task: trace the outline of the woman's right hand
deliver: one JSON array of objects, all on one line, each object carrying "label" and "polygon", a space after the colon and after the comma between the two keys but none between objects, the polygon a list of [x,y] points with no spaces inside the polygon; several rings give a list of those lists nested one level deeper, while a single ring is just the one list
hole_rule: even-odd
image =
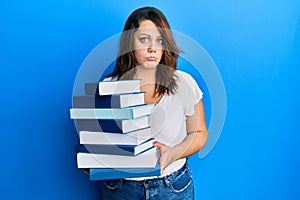
[{"label": "woman's right hand", "polygon": [[84,168],[82,169],[85,174],[89,176],[90,175],[89,172],[89,168]]},{"label": "woman's right hand", "polygon": [[161,173],[163,173],[164,169],[169,165],[178,159],[180,152],[178,152],[176,148],[168,146],[164,144],[157,141],[156,140],[153,144],[153,146],[157,146],[155,147],[159,148],[161,154],[160,161]]}]

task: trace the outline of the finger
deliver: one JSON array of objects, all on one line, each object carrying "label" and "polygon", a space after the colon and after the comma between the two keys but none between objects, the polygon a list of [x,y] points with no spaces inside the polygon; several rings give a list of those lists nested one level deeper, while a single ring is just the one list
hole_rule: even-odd
[{"label": "finger", "polygon": [[153,144],[153,146],[155,146],[159,148],[160,149],[161,149],[166,146],[166,145],[157,141],[156,140]]},{"label": "finger", "polygon": [[89,175],[89,169],[87,168],[83,168],[83,170],[84,174]]},{"label": "finger", "polygon": [[161,176],[164,172],[164,169],[162,167],[160,170]]},{"label": "finger", "polygon": [[161,158],[160,160],[160,165],[161,171],[160,169],[161,173],[162,175],[165,169],[165,164],[163,160]]}]

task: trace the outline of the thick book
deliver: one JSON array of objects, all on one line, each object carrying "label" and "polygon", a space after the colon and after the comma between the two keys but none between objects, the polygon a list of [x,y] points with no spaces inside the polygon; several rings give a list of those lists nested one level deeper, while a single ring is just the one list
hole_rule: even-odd
[{"label": "thick book", "polygon": [[97,83],[86,83],[85,86],[85,93],[88,95],[103,95],[122,94],[129,93],[140,92],[140,80],[113,80],[109,81],[104,81]]},{"label": "thick book", "polygon": [[151,138],[146,141],[140,144],[136,145],[116,145],[112,143],[113,144],[76,144],[75,147],[75,152],[77,153],[81,152],[84,153],[103,154],[117,155],[132,156],[136,156],[148,150],[153,147],[154,138]]},{"label": "thick book", "polygon": [[126,145],[138,145],[146,141],[150,138],[152,138],[151,128],[144,128],[146,129],[142,129],[128,133],[124,134],[113,133],[105,132],[101,132],[81,131],[79,133],[79,140],[80,144],[105,144]]},{"label": "thick book", "polygon": [[151,114],[151,109],[152,109],[154,105],[152,104],[146,104],[138,106],[123,108],[71,108],[70,111],[70,115],[71,119],[132,119],[149,115]]},{"label": "thick book", "polygon": [[154,168],[156,165],[158,160],[159,154],[159,150],[158,152],[157,147],[152,147],[152,148],[136,156],[111,155],[107,154],[103,154],[81,153],[77,153],[77,164],[78,168]]},{"label": "thick book", "polygon": [[109,119],[79,119],[75,120],[76,127],[78,132],[81,131],[92,131],[120,133],[125,133],[145,128],[149,127],[150,125],[148,116],[143,117],[134,119],[117,120]]},{"label": "thick book", "polygon": [[146,104],[144,102],[144,94],[145,93],[141,92],[139,93],[134,93],[114,95],[109,95],[101,96],[97,95],[77,96],[73,96],[73,108],[121,108],[140,105]]},{"label": "thick book", "polygon": [[104,180],[112,179],[129,178],[145,177],[150,176],[160,176],[161,174],[161,170],[159,164],[158,164],[153,168],[105,168],[91,168],[89,171],[89,178],[91,181]]}]

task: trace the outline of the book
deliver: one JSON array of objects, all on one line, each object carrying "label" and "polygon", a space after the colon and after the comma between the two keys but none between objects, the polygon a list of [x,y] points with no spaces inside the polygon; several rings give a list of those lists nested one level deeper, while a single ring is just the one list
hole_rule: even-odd
[{"label": "book", "polygon": [[85,93],[88,95],[103,95],[122,94],[129,93],[140,92],[140,80],[112,80],[108,81],[102,81],[98,83],[86,83],[85,86]]},{"label": "book", "polygon": [[133,131],[140,129],[149,127],[150,125],[148,116],[143,117],[134,119],[117,120],[109,119],[79,119],[75,120],[76,127],[78,132],[81,131],[97,131],[106,132],[121,133],[125,133]]},{"label": "book", "polygon": [[138,106],[123,108],[72,108],[70,109],[70,113],[71,119],[132,119],[144,116],[150,115],[152,107],[155,105],[151,104],[145,104],[143,105]]},{"label": "book", "polygon": [[142,177],[153,176],[157,176],[161,175],[161,170],[159,164],[158,164],[153,168],[91,168],[89,171],[89,177],[90,181],[104,180],[111,179],[130,178]]},{"label": "book", "polygon": [[143,105],[144,103],[144,95],[143,91],[138,93],[120,94],[113,95],[109,95],[101,96],[97,95],[77,96],[73,96],[73,108],[121,108],[139,105]]},{"label": "book", "polygon": [[112,143],[110,144],[79,144],[75,145],[75,151],[77,152],[99,154],[121,155],[128,156],[136,156],[140,154],[141,153],[143,153],[153,147],[154,138],[151,138],[140,144],[136,145],[116,145]]},{"label": "book", "polygon": [[126,145],[138,145],[146,141],[150,138],[152,138],[151,128],[144,128],[146,129],[142,129],[128,133],[124,134],[113,133],[105,132],[101,132],[81,131],[79,133],[79,143],[82,144],[105,144]]},{"label": "book", "polygon": [[152,148],[143,153],[140,154],[136,156],[111,155],[107,154],[103,154],[81,153],[77,153],[77,164],[78,168],[153,168],[155,167],[158,160],[159,154],[159,150],[158,152],[157,147],[152,147]]}]

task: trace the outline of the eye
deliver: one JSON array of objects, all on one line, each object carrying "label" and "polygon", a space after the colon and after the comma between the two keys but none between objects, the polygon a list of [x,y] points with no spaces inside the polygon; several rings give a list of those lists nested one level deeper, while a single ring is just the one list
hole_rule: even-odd
[{"label": "eye", "polygon": [[146,37],[142,37],[138,39],[141,41],[139,42],[145,43],[149,41],[150,40]]},{"label": "eye", "polygon": [[157,43],[160,44],[164,43],[163,42],[163,40],[164,39],[161,38],[157,39]]}]

